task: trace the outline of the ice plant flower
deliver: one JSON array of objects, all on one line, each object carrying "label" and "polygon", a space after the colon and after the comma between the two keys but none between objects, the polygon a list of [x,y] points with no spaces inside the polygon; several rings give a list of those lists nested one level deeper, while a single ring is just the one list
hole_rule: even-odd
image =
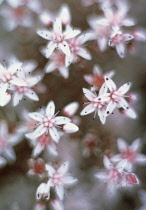
[{"label": "ice plant flower", "polygon": [[2,106],[2,107],[8,104],[11,99],[11,94],[7,92],[7,84],[2,84],[4,85],[0,84],[0,106]]},{"label": "ice plant flower", "polygon": [[53,101],[50,101],[47,106],[45,110],[42,110],[42,114],[41,112],[35,112],[29,113],[29,117],[37,121],[39,123],[35,125],[37,126],[37,127],[35,131],[31,133],[27,134],[26,133],[26,137],[31,138],[36,138],[42,135],[43,134],[47,134],[49,133],[52,138],[55,142],[58,142],[60,138],[60,137],[57,127],[58,129],[60,125],[68,125],[68,126],[66,130],[64,129],[65,132],[70,132],[70,128],[72,131],[72,132],[76,132],[78,129],[78,127],[72,123],[69,122],[71,121],[69,118],[61,116],[56,116],[58,113],[55,114],[55,105]]},{"label": "ice plant flower", "polygon": [[50,56],[50,60],[46,65],[44,69],[45,71],[45,73],[49,73],[54,71],[57,70],[66,80],[69,76],[69,70],[65,65],[65,54],[61,52],[63,51],[58,50],[59,51],[56,51]]},{"label": "ice plant flower", "polygon": [[64,186],[69,186],[74,185],[77,181],[77,179],[76,178],[69,175],[68,172],[69,166],[69,162],[65,162],[57,169],[53,168],[51,165],[47,164],[46,165],[46,169],[48,172],[49,179],[48,184],[49,185],[54,188],[56,193],[59,198],[59,199],[63,200],[64,194]]},{"label": "ice plant flower", "polygon": [[122,58],[124,58],[126,55],[126,43],[134,38],[131,34],[122,33],[121,31],[114,31],[110,37],[109,42],[109,46],[114,47],[115,47],[118,55]]},{"label": "ice plant flower", "polygon": [[122,186],[123,176],[123,172],[126,162],[126,160],[122,160],[115,165],[114,166],[110,159],[106,156],[104,156],[103,161],[103,163],[105,168],[106,169],[102,170],[96,174],[94,175],[100,180],[104,182],[102,183],[105,183],[107,187],[107,193],[109,193],[114,194],[117,190],[118,189]]},{"label": "ice plant flower", "polygon": [[[5,162],[10,162],[10,163],[15,161],[16,159],[15,150],[14,152],[13,146],[14,146],[19,143],[21,139],[21,135],[17,133],[10,134],[8,130],[8,126],[6,122],[5,121],[1,121],[0,124],[0,156],[2,156],[5,160]],[[1,161],[2,163],[2,159],[1,157]]]},{"label": "ice plant flower", "polygon": [[111,159],[113,160],[111,161],[115,161],[117,162],[123,159],[126,159],[127,161],[126,166],[125,164],[125,169],[130,172],[131,172],[135,165],[136,164],[146,164],[146,155],[144,155],[140,153],[139,152],[141,145],[140,139],[138,139],[134,140],[130,146],[129,147],[127,143],[126,142],[126,141],[121,138],[120,137],[117,141],[117,145],[119,150],[121,153],[121,154],[114,155]]},{"label": "ice plant flower", "polygon": [[72,27],[68,25],[67,26],[64,32],[62,29],[62,24],[60,19],[58,18],[54,20],[53,29],[51,31],[46,29],[38,29],[37,32],[38,35],[47,40],[49,40],[49,42],[46,49],[46,57],[49,58],[51,54],[52,54],[55,49],[55,48],[59,48],[65,54],[69,56],[70,55],[70,51],[68,42],[67,41],[72,38],[76,37],[81,31],[78,29],[72,29]]},{"label": "ice plant flower", "polygon": [[89,83],[92,87],[91,86],[91,91],[94,91],[99,90],[105,81],[104,80],[104,76],[106,76],[110,78],[112,78],[114,76],[115,72],[116,71],[112,70],[104,74],[103,75],[102,70],[100,66],[96,64],[95,66],[94,64],[93,71],[93,75],[89,74],[84,75],[84,77],[85,81]]},{"label": "ice plant flower", "polygon": [[126,83],[119,88],[117,88],[115,82],[114,84],[113,80],[107,77],[105,77],[105,82],[110,92],[110,93],[103,94],[102,96],[98,98],[98,100],[104,102],[104,101],[108,102],[108,105],[105,112],[104,116],[106,117],[111,114],[114,110],[116,108],[122,108],[128,112],[130,117],[134,119],[136,118],[136,113],[130,108],[128,102],[123,98],[128,97],[126,94],[129,90],[131,86],[131,84],[130,82]]},{"label": "ice plant flower", "polygon": [[68,40],[68,42],[71,54],[66,56],[66,62],[65,60],[66,66],[68,66],[72,63],[77,61],[79,57],[81,57],[88,60],[91,60],[92,57],[89,51],[83,46],[85,42],[87,42],[91,37],[91,33],[86,33],[82,34],[74,38]]},{"label": "ice plant flower", "polygon": [[85,115],[89,114],[93,112],[95,112],[94,118],[95,117],[97,112],[98,114],[98,115],[102,123],[104,124],[106,119],[104,116],[107,105],[107,102],[105,101],[99,100],[101,95],[106,95],[107,91],[107,87],[105,83],[104,83],[100,89],[99,92],[98,96],[94,94],[94,93],[89,90],[85,88],[83,88],[83,92],[85,96],[89,101],[90,102],[87,102],[83,103],[88,105],[81,111],[80,115]]},{"label": "ice plant flower", "polygon": [[31,143],[33,146],[34,147],[32,152],[32,156],[35,157],[39,156],[46,148],[47,152],[54,156],[55,156],[59,153],[57,153],[57,149],[55,143],[53,142],[51,137],[49,133],[47,134],[43,133],[45,134],[43,134],[40,136],[36,138],[32,139],[30,139],[31,141]]},{"label": "ice plant flower", "polygon": [[50,186],[46,183],[41,183],[38,187],[36,193],[36,199],[38,199],[38,200],[42,198],[46,198],[44,199],[49,200],[50,196]]}]

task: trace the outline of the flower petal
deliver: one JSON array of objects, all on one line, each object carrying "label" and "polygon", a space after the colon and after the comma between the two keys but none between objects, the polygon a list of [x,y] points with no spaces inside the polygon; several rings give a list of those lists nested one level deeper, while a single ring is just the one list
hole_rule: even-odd
[{"label": "flower petal", "polygon": [[60,125],[65,124],[71,121],[71,119],[67,117],[60,116],[56,116],[58,117],[55,117],[55,124]]},{"label": "flower petal", "polygon": [[46,58],[49,58],[50,56],[53,52],[57,46],[57,43],[55,43],[52,41],[51,40],[47,46],[46,51]]},{"label": "flower petal", "polygon": [[58,143],[60,139],[60,137],[59,133],[55,127],[51,127],[53,128],[49,128],[49,132],[53,140]]},{"label": "flower petal", "polygon": [[67,133],[73,133],[78,131],[79,130],[78,126],[74,125],[76,124],[70,123],[68,123],[63,126],[63,131]]},{"label": "flower petal", "polygon": [[127,150],[128,146],[125,140],[121,138],[118,138],[117,141],[117,145],[120,152],[123,152]]},{"label": "flower petal", "polygon": [[107,86],[111,92],[116,90],[117,89],[116,85],[113,81],[113,79],[112,81],[109,77],[105,76],[105,82]]},{"label": "flower petal", "polygon": [[49,30],[43,29],[38,29],[37,32],[38,35],[47,40],[51,40],[51,32]]},{"label": "flower petal", "polygon": [[83,88],[83,92],[86,98],[90,100],[88,101],[93,101],[93,100],[96,96],[89,90],[85,88]]},{"label": "flower petal", "polygon": [[63,184],[68,185],[73,185],[79,180],[77,178],[70,176],[64,176],[62,179]]},{"label": "flower petal", "polygon": [[64,189],[62,185],[57,185],[56,187],[55,185],[55,190],[57,194],[61,201],[62,199],[63,201],[64,195]]},{"label": "flower petal", "polygon": [[55,105],[53,101],[50,101],[47,106],[46,108],[46,112],[47,116],[49,116],[53,117],[53,116],[55,113]]},{"label": "flower petal", "polygon": [[95,111],[97,109],[92,105],[94,104],[90,104],[88,105],[82,110],[80,114],[81,116],[90,114],[91,113]]}]

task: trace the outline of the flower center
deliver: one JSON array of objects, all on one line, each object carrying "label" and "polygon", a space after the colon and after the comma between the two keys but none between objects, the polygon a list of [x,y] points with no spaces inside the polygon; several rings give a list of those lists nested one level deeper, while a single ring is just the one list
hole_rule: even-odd
[{"label": "flower center", "polygon": [[28,91],[28,87],[24,86],[16,86],[16,89],[18,93],[23,94],[27,92]]},{"label": "flower center", "polygon": [[122,155],[122,157],[128,159],[129,161],[133,161],[135,159],[136,155],[137,154],[133,151],[129,149],[129,150],[124,151]]},{"label": "flower center", "polygon": [[53,40],[55,43],[59,43],[63,42],[64,38],[63,34],[58,32],[54,32],[53,35]]},{"label": "flower center", "polygon": [[48,128],[52,128],[54,126],[55,120],[54,118],[53,118],[48,117],[44,118],[44,126]]}]

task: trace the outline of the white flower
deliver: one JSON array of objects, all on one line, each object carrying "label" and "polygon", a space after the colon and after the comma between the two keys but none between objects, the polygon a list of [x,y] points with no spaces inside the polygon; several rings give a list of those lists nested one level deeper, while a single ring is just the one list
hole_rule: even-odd
[{"label": "white flower", "polygon": [[104,83],[100,89],[99,94],[98,96],[94,94],[94,93],[89,90],[85,88],[83,88],[83,92],[85,95],[85,97],[90,101],[88,102],[83,103],[85,104],[89,104],[81,111],[80,115],[85,115],[89,114],[93,112],[95,112],[94,118],[97,112],[98,114],[98,115],[102,123],[104,124],[106,119],[104,116],[105,111],[107,106],[107,102],[105,101],[99,100],[101,96],[106,94],[107,92],[107,87],[105,83]]},{"label": "white flower", "polygon": [[[19,78],[24,81],[25,81],[26,85],[24,87],[23,85],[19,86],[15,85],[12,87],[13,95],[13,104],[14,106],[18,105],[18,104],[23,98],[25,96],[31,99],[31,100],[38,101],[39,101],[39,99],[38,95],[34,92],[33,87],[37,85],[37,83],[41,80],[41,76],[40,75],[34,76],[30,76],[30,75],[25,73],[25,68],[23,69],[22,67],[22,71],[19,71],[18,74],[18,78]],[[30,70],[31,72],[31,69]]]},{"label": "white flower", "polygon": [[46,51],[46,57],[49,58],[51,54],[52,54],[56,47],[62,50],[62,52],[69,56],[70,55],[70,51],[69,46],[67,40],[72,38],[78,35],[81,31],[77,29],[72,29],[68,24],[65,31],[63,33],[62,28],[62,24],[60,19],[58,17],[54,22],[53,26],[53,30],[52,31],[48,30],[45,29],[45,30],[38,29],[37,32],[38,35],[45,39],[50,41],[47,46]]},{"label": "white flower", "polygon": [[68,40],[68,42],[71,54],[70,55],[66,55],[66,62],[65,60],[66,66],[68,66],[72,63],[77,61],[79,56],[80,57],[81,57],[88,60],[91,60],[92,57],[89,51],[83,46],[85,42],[89,40],[91,37],[91,33],[84,33],[79,36]]},{"label": "white flower", "polygon": [[103,9],[103,10],[105,17],[99,17],[98,22],[97,20],[98,24],[112,27],[113,28],[119,29],[123,26],[127,26],[127,27],[135,25],[135,23],[134,19],[130,18],[127,18],[126,16],[129,9],[128,5],[126,3],[125,6],[119,7],[116,9],[111,8],[111,7]]},{"label": "white flower", "polygon": [[13,62],[9,64],[8,68],[4,67],[1,63],[0,66],[0,83],[2,84],[6,84],[7,86],[7,90],[8,88],[11,89],[11,86],[14,85],[20,86],[24,85],[22,86],[27,86],[27,85],[24,80],[18,77],[18,71],[19,73],[22,69],[22,63],[18,62]]},{"label": "white flower", "polygon": [[64,194],[64,186],[69,186],[75,184],[77,181],[77,179],[71,176],[67,173],[68,171],[69,166],[69,162],[66,162],[62,164],[57,170],[55,169],[51,166],[47,164],[46,166],[46,170],[48,171],[49,178],[48,185],[50,185],[50,186],[55,188],[56,194],[58,195],[59,199],[63,200]]},{"label": "white flower", "polygon": [[114,47],[115,47],[118,54],[121,58],[124,58],[126,55],[126,42],[127,42],[133,39],[134,38],[131,34],[127,34],[123,33],[120,31],[114,31],[109,40],[109,46]]},{"label": "white flower", "polygon": [[127,145],[126,141],[121,138],[120,137],[117,141],[118,148],[121,153],[121,154],[114,155],[111,159],[113,161],[117,161],[115,162],[122,160],[122,159],[126,159],[127,160],[127,164],[125,165],[125,169],[130,172],[131,172],[133,168],[135,165],[136,164],[146,164],[146,155],[144,155],[140,153],[139,152],[141,145],[140,139],[138,139],[134,140],[130,146]]},{"label": "white flower", "polygon": [[107,187],[107,192],[113,194],[115,194],[116,190],[122,186],[123,176],[123,171],[126,164],[126,160],[122,160],[115,165],[112,164],[112,163],[107,156],[104,156],[103,161],[105,169],[100,172],[98,172],[95,176],[100,180],[104,182],[102,183],[105,183]]},{"label": "white flower", "polygon": [[49,200],[50,196],[50,186],[46,183],[41,183],[37,189],[36,193],[36,197],[37,199],[46,198],[44,199]]},{"label": "white flower", "polygon": [[99,90],[105,81],[104,80],[104,76],[106,76],[110,78],[112,78],[114,76],[115,72],[116,71],[112,70],[104,74],[103,75],[102,70],[99,65],[95,64],[97,65],[94,65],[93,70],[93,75],[90,74],[84,75],[84,80],[85,78],[86,82],[88,82],[91,86],[92,84],[91,91]]},{"label": "white flower", "polygon": [[[35,120],[39,122],[38,123],[36,130],[33,132],[25,135],[29,138],[35,138],[40,136],[45,133],[49,133],[54,141],[57,142],[59,141],[60,137],[59,133],[57,128],[59,128],[59,125],[69,124],[68,129],[65,130],[65,132],[66,132],[71,129],[72,131],[72,132],[76,132],[76,131],[78,127],[71,123],[69,123],[71,120],[69,118],[61,116],[56,116],[58,113],[55,114],[55,105],[53,101],[50,101],[47,106],[45,111],[42,112],[44,113],[36,112],[29,113],[29,117],[30,117]],[[73,130],[74,128],[74,131]]]},{"label": "white flower", "polygon": [[19,143],[19,142],[21,139],[21,135],[17,133],[11,134],[9,134],[8,129],[7,123],[5,121],[1,121],[0,124],[0,154],[2,157],[0,159],[0,165],[6,164],[6,162],[10,162],[10,163],[16,160],[16,157],[13,147],[14,146]]},{"label": "white flower", "polygon": [[[1,11],[1,16],[5,17],[4,18],[3,22],[4,26],[7,30],[8,31],[12,31],[18,27],[18,26],[27,27],[32,27],[33,23],[33,20],[31,16],[30,11],[29,11],[24,7],[22,6],[14,7],[10,5],[11,6],[4,5],[6,6],[2,6]],[[9,4],[11,3],[9,2],[8,2]],[[13,2],[15,2],[14,0]]]},{"label": "white flower", "polygon": [[114,110],[116,108],[123,108],[123,109],[128,111],[132,119],[136,118],[136,113],[130,108],[128,102],[123,98],[127,97],[126,93],[128,92],[131,86],[131,83],[129,82],[123,85],[119,88],[117,90],[116,84],[110,78],[106,77],[105,78],[105,82],[110,92],[110,93],[103,94],[103,95],[98,98],[98,100],[104,102],[105,100],[108,104],[105,112],[104,117],[106,117],[111,114]]},{"label": "white flower", "polygon": [[41,11],[41,4],[40,0],[14,0],[16,1],[12,0],[6,0],[8,4],[14,8],[16,8],[20,6],[26,6],[33,11],[33,12],[38,13]]},{"label": "white flower", "polygon": [[30,138],[32,144],[34,148],[32,152],[32,156],[35,157],[39,156],[42,152],[43,151],[46,149],[48,153],[50,153],[54,156],[55,156],[59,153],[57,153],[57,149],[55,144],[52,140],[51,136],[49,134],[45,134],[45,133],[40,136],[36,138],[32,139]]}]

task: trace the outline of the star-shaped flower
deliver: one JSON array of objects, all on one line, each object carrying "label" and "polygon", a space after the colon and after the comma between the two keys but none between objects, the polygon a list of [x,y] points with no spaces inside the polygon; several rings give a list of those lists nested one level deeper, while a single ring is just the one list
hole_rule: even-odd
[{"label": "star-shaped flower", "polygon": [[117,145],[119,150],[121,153],[116,155],[111,158],[112,160],[113,161],[117,161],[115,162],[122,160],[122,159],[126,159],[127,160],[127,164],[125,165],[125,169],[130,172],[131,172],[135,165],[136,164],[146,164],[146,155],[144,155],[140,153],[139,152],[141,145],[140,139],[138,139],[134,140],[130,146],[129,147],[127,143],[126,142],[126,141],[121,138],[120,137],[117,141]]},{"label": "star-shaped flower", "polygon": [[63,200],[64,194],[64,186],[70,186],[76,183],[77,181],[77,179],[76,178],[71,176],[68,174],[69,162],[67,162],[63,163],[58,169],[56,169],[51,166],[47,164],[46,167],[47,172],[48,170],[49,182],[48,180],[48,185],[50,185],[50,186],[55,188],[55,191],[58,196],[61,200]]},{"label": "star-shaped flower", "polygon": [[47,106],[45,110],[42,110],[42,112],[35,112],[29,113],[29,117],[37,121],[38,122],[36,130],[34,132],[27,134],[26,133],[26,137],[31,138],[36,138],[42,135],[43,134],[47,134],[49,133],[54,141],[57,142],[59,141],[60,137],[59,133],[57,128],[59,128],[59,125],[63,125],[63,131],[69,133],[78,131],[78,127],[74,124],[69,122],[71,121],[69,118],[61,116],[56,116],[58,113],[55,114],[55,105],[53,101],[50,101]]},{"label": "star-shaped flower", "polygon": [[53,28],[51,31],[49,30],[44,29],[46,30],[39,29],[37,30],[37,34],[43,38],[50,41],[47,46],[46,51],[46,57],[49,58],[51,54],[52,54],[55,49],[56,48],[57,48],[61,49],[63,53],[69,56],[70,55],[70,51],[68,42],[67,41],[72,38],[76,37],[81,31],[77,29],[72,29],[68,24],[64,32],[62,29],[62,24],[61,19],[57,18],[58,19],[54,20]]}]

